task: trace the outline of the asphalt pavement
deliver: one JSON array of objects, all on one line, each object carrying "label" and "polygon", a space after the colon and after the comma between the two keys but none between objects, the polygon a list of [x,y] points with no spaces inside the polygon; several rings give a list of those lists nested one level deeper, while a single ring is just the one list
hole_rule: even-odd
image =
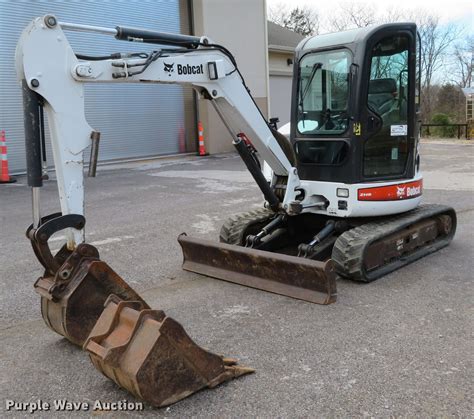
[{"label": "asphalt pavement", "polygon": [[[450,204],[458,212],[458,231],[451,245],[373,283],[363,285],[338,278],[338,300],[330,306],[316,305],[208,278],[181,270],[182,255],[176,237],[184,231],[193,236],[217,240],[221,224],[230,215],[260,207],[263,201],[257,187],[236,155],[172,158],[99,167],[97,178],[86,180],[87,241],[98,248],[103,259],[143,296],[152,307],[161,309],[180,322],[197,343],[215,352],[240,359],[240,364],[255,368],[256,372],[210,390],[204,390],[170,407],[159,410],[146,406],[143,412],[63,411],[54,409],[54,400],[85,403],[135,401],[133,397],[102,375],[93,367],[86,354],[46,327],[41,317],[38,295],[33,291],[33,282],[43,273],[23,232],[31,222],[30,192],[23,176],[16,184],[0,185],[0,383],[2,417],[32,416],[26,411],[7,409],[7,402],[28,403],[40,400],[51,405],[50,411],[36,411],[33,417],[64,417],[106,415],[113,417],[157,416],[170,417],[439,417],[472,417],[473,371],[472,309],[474,180],[473,175],[474,148],[471,144],[422,144],[422,167],[425,178],[424,202]],[[42,191],[42,214],[58,211],[59,203],[55,181],[47,181]],[[60,248],[62,238],[54,236],[50,246]]]}]

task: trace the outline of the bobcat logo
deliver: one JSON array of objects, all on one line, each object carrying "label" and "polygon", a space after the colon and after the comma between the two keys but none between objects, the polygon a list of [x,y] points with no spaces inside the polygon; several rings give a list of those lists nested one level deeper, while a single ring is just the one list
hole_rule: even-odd
[{"label": "bobcat logo", "polygon": [[168,74],[170,77],[171,75],[171,73],[174,72],[174,63],[169,64],[165,63],[164,64],[164,71],[169,73]]},{"label": "bobcat logo", "polygon": [[401,187],[397,186],[397,197],[401,199],[402,198],[405,196],[405,192],[406,186]]}]

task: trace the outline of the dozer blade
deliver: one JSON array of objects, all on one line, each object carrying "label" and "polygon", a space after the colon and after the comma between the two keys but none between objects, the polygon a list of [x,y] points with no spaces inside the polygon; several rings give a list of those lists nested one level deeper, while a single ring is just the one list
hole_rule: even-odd
[{"label": "dozer blade", "polygon": [[224,358],[204,350],[191,340],[180,324],[159,310],[151,310],[141,301],[124,301],[112,294],[107,300],[102,313],[84,345],[84,349],[89,352],[91,360],[98,370],[137,397],[157,407],[170,405],[206,387],[212,388],[223,382],[254,371],[253,369],[237,366],[235,360]]},{"label": "dozer blade", "polygon": [[329,304],[336,301],[336,278],[332,261],[322,262],[286,255],[221,243],[195,239],[187,236],[183,233],[178,237],[183,253],[183,269],[227,281],[318,304]]},{"label": "dozer blade", "polygon": [[110,294],[115,294],[124,300],[140,301],[144,307],[149,308],[139,295],[116,273],[104,262],[99,259],[99,254],[96,248],[87,244],[81,244],[71,253],[67,252],[64,247],[55,258],[60,259],[61,252],[66,253],[67,257],[54,275],[46,273],[35,282],[35,289],[41,296],[41,310],[44,321],[50,328],[76,345],[82,346],[103,310],[104,304]]}]

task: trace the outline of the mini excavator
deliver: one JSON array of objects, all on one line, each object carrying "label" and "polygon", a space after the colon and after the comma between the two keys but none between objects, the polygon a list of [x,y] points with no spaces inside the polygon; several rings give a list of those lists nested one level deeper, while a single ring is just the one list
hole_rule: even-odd
[{"label": "mini excavator", "polygon": [[[83,152],[91,145],[90,175],[95,175],[100,135],[86,122],[84,106],[84,83],[177,83],[193,87],[202,99],[210,101],[231,134],[235,147],[266,200],[263,208],[230,217],[221,228],[220,242],[198,240],[183,234],[178,239],[184,254],[183,269],[318,304],[328,304],[336,301],[336,276],[367,283],[449,244],[456,231],[456,214],[452,208],[440,205],[422,205],[423,179],[421,175],[417,120],[419,111],[420,73],[417,31],[414,23],[394,23],[307,38],[297,46],[294,63],[290,133],[287,137],[273,128],[256,105],[230,51],[206,37],[164,33],[129,27],[106,28],[58,21],[52,14],[34,19],[22,33],[16,52],[16,65],[23,92],[28,181],[32,189],[33,222],[26,233],[45,272],[34,285],[41,298],[42,315],[47,326],[89,352],[93,364],[106,376],[154,406],[167,406],[205,387],[212,387],[253,370],[237,365],[237,361],[207,352],[192,341],[180,324],[159,310],[152,310],[144,300],[100,258],[97,249],[84,241]],[[161,45],[158,49],[141,53],[113,53],[103,57],[75,54],[64,31],[81,31],[98,33],[124,41]],[[48,118],[61,208],[61,212],[42,217],[39,196],[42,181],[42,139],[44,135],[43,108]],[[65,230],[67,241],[54,256],[47,242],[54,233]]]}]

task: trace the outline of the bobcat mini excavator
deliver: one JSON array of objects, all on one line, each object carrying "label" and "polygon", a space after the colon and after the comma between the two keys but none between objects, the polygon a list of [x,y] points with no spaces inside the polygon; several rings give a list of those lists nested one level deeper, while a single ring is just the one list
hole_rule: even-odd
[{"label": "bobcat mini excavator", "polygon": [[[142,298],[100,258],[96,248],[85,243],[84,228],[83,152],[91,145],[90,174],[95,174],[100,133],[88,126],[84,109],[84,83],[178,83],[192,86],[202,98],[210,101],[232,135],[234,145],[266,199],[264,208],[235,216],[224,223],[219,242],[198,240],[182,235],[178,238],[184,252],[184,269],[316,303],[327,304],[336,301],[336,273],[342,277],[368,282],[447,245],[455,234],[456,218],[453,208],[437,205],[421,205],[422,185],[417,133],[417,35],[415,23],[396,23],[303,39],[296,51],[293,80],[291,126],[289,138],[271,128],[254,102],[231,53],[208,38],[164,33],[128,27],[107,28],[60,22],[52,14],[34,19],[22,33],[16,52],[17,72],[23,88],[28,183],[32,188],[33,222],[26,233],[45,272],[34,285],[41,298],[42,317],[49,327],[89,352],[93,365],[122,387],[158,407],[173,403],[204,387],[213,387],[226,380],[253,371],[236,365],[236,361],[213,354],[197,346],[178,323],[159,310],[152,310]],[[114,53],[104,56],[81,55],[72,50],[64,31],[95,32],[121,40],[162,46],[144,53]],[[42,139],[44,135],[43,108],[48,117],[61,209],[61,213],[41,216],[39,193],[42,182]],[[55,256],[48,247],[48,238],[64,229],[67,241]],[[255,150],[265,163],[262,171],[255,156]]]}]

